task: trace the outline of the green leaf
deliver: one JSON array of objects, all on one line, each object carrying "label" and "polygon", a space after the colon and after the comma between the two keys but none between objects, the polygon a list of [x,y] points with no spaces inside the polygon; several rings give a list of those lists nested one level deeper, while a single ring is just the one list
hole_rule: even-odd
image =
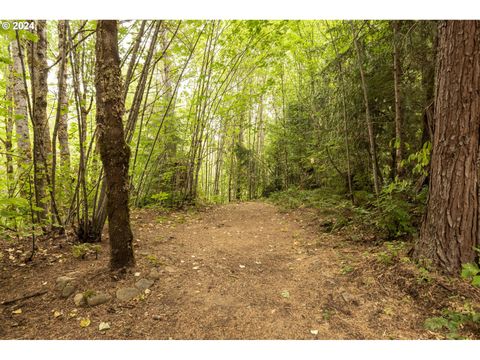
[{"label": "green leaf", "polygon": [[480,273],[480,270],[477,264],[473,263],[467,263],[462,265],[462,270],[461,274],[462,278],[467,279],[469,279],[476,275]]},{"label": "green leaf", "polygon": [[432,317],[434,318],[429,318],[425,320],[424,327],[429,330],[434,331],[440,330],[444,327],[448,327],[449,323],[450,322],[446,319],[442,317]]}]

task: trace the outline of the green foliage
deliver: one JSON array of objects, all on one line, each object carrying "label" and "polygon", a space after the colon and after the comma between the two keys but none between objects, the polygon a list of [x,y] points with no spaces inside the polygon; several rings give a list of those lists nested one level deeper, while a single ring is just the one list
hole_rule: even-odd
[{"label": "green foliage", "polygon": [[417,211],[418,203],[411,203],[415,201],[409,197],[410,185],[404,180],[387,185],[377,200],[373,194],[363,191],[358,191],[354,193],[356,205],[352,204],[343,194],[325,189],[303,190],[293,187],[285,191],[275,192],[268,196],[270,200],[284,209],[289,210],[304,207],[309,207],[317,209],[325,216],[332,216],[332,220],[325,223],[323,227],[328,231],[336,231],[354,224],[367,228],[374,229],[390,240],[411,236],[417,231],[414,222],[420,215],[422,211]]},{"label": "green foliage", "polygon": [[420,284],[427,282],[425,283],[430,283],[431,281],[431,276],[429,271],[424,267],[419,267],[418,269],[419,273],[417,277],[417,283]]},{"label": "green foliage", "polygon": [[0,234],[8,238],[28,236],[32,234],[32,213],[31,215],[32,210],[36,212],[43,210],[33,205],[31,208],[28,200],[20,197],[11,198],[7,197],[0,197]]},{"label": "green foliage", "polygon": [[[441,317],[436,317],[430,318],[425,321],[425,326],[428,330],[435,331],[448,330],[447,338],[452,339],[463,339],[460,335],[461,330],[468,326],[472,330],[477,332],[480,331],[480,312],[476,311],[470,304],[466,304],[461,311],[455,311],[447,309],[443,310],[443,313]],[[474,287],[480,287],[480,268],[478,264],[474,263],[467,263],[462,265],[461,277],[470,282]],[[480,251],[476,247],[475,251]]]},{"label": "green foliage", "polygon": [[403,163],[403,167],[408,165],[413,164],[412,170],[414,174],[424,175],[428,175],[428,167],[430,160],[432,145],[430,141],[426,141],[418,152],[410,154],[408,158]]},{"label": "green foliage", "polygon": [[89,289],[87,289],[87,290],[83,292],[83,295],[85,299],[91,298],[92,297],[96,295],[96,291]]},{"label": "green foliage", "polygon": [[146,258],[152,266],[159,266],[161,263],[159,259],[154,255],[152,254],[150,254],[146,256]]},{"label": "green foliage", "polygon": [[340,272],[343,276],[344,275],[348,274],[354,271],[356,269],[350,265],[346,264],[348,265],[344,265],[341,269]]},{"label": "green foliage", "polygon": [[465,279],[469,280],[473,286],[478,287],[480,287],[480,268],[478,264],[474,263],[467,263],[462,265],[462,267],[461,276]]},{"label": "green foliage", "polygon": [[163,204],[170,198],[170,194],[166,192],[159,192],[161,193],[153,194],[151,197],[151,199],[161,204]]},{"label": "green foliage", "polygon": [[425,320],[424,327],[429,330],[434,332],[438,332],[444,330],[448,330],[446,335],[448,339],[464,339],[460,334],[462,329],[468,326],[477,331],[480,330],[480,313],[473,310],[471,306],[466,305],[461,311],[454,311],[446,309],[442,311],[442,316],[429,318]]},{"label": "green foliage", "polygon": [[94,254],[97,259],[98,255],[101,251],[101,246],[97,244],[83,243],[84,244],[73,245],[72,248],[72,254],[75,258],[79,258],[84,259],[89,255]]},{"label": "green foliage", "polygon": [[383,264],[388,266],[392,265],[399,260],[401,254],[405,248],[405,242],[386,242],[382,245],[386,250],[376,253],[377,260]]},{"label": "green foliage", "polygon": [[393,239],[406,235],[410,235],[414,234],[416,230],[412,225],[412,216],[411,218],[412,205],[401,196],[401,190],[396,190],[394,183],[392,183],[382,191],[377,204],[377,211],[378,215],[376,219],[376,226],[386,232],[388,238]]}]

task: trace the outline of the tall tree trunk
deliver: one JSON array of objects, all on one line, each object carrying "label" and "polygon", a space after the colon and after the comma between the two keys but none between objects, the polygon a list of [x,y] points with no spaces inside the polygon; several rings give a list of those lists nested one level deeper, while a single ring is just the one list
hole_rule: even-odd
[{"label": "tall tree trunk", "polygon": [[[77,114],[78,134],[79,144],[78,148],[79,152],[78,176],[78,181],[74,197],[77,201],[76,212],[78,226],[77,237],[82,242],[95,242],[100,241],[101,231],[94,231],[97,229],[92,229],[89,222],[89,209],[87,185],[87,161],[86,150],[87,128],[87,116],[89,111],[86,106],[86,86],[81,86],[81,72],[82,65],[81,60],[84,56],[85,48],[78,50],[71,51],[69,55],[72,78],[73,92],[75,103],[75,109]],[[73,39],[70,23],[66,22],[65,25],[69,46],[73,49]]]},{"label": "tall tree trunk", "polygon": [[51,182],[50,186],[52,198],[54,202],[57,193],[56,189],[57,167],[57,137],[60,145],[60,153],[62,169],[60,173],[61,177],[61,189],[60,193],[69,192],[69,188],[67,181],[69,176],[70,158],[68,143],[67,113],[68,109],[67,88],[67,76],[66,69],[67,65],[66,48],[66,22],[62,20],[58,22],[59,44],[59,56],[61,58],[57,75],[58,92],[57,109],[52,138]]},{"label": "tall tree trunk", "polygon": [[19,48],[17,41],[15,39],[12,43],[13,71],[14,71],[13,86],[14,114],[15,112],[15,126],[18,151],[20,156],[19,161],[23,162],[30,161],[32,156],[28,123],[28,119],[27,96],[25,87],[23,81],[23,71]]},{"label": "tall tree trunk", "polygon": [[5,127],[6,132],[5,141],[6,159],[7,181],[8,196],[10,197],[13,196],[14,184],[13,174],[14,174],[12,153],[13,149],[12,139],[13,131],[13,120],[14,116],[13,107],[13,66],[9,64],[8,69],[8,80],[6,88],[6,95],[5,97],[7,102],[6,129]]},{"label": "tall tree trunk", "polygon": [[59,54],[62,58],[64,65],[59,68],[57,76],[59,86],[58,93],[58,98],[60,114],[58,124],[58,138],[60,149],[60,157],[64,170],[68,171],[70,167],[70,154],[68,136],[68,98],[67,93],[68,59],[66,54],[67,48],[67,24],[68,20],[59,20],[58,25],[59,39],[58,37]]},{"label": "tall tree trunk", "polygon": [[28,194],[24,173],[25,173],[30,165],[32,156],[28,120],[27,94],[24,82],[24,71],[21,56],[23,56],[23,51],[20,51],[18,41],[14,40],[11,44],[13,63],[13,91],[14,113],[14,118],[17,145],[18,159],[17,165],[18,165],[20,181],[19,182],[21,198],[27,198]]},{"label": "tall tree trunk", "polygon": [[34,181],[36,206],[44,210],[38,213],[38,220],[45,220],[48,210],[48,201],[46,197],[46,190],[48,182],[48,176],[49,160],[51,153],[50,133],[47,115],[48,72],[47,55],[47,38],[46,29],[47,25],[45,20],[38,20],[36,23],[36,32],[38,39],[36,42],[31,41],[29,45],[29,57],[30,73],[32,85],[33,113],[34,149],[34,164],[35,176]]},{"label": "tall tree trunk", "polygon": [[352,29],[353,40],[356,51],[358,64],[361,80],[362,89],[364,98],[365,108],[365,116],[367,124],[369,140],[371,161],[372,163],[372,168],[374,183],[374,187],[375,193],[378,197],[380,190],[380,182],[378,166],[378,160],[377,156],[376,143],[374,130],[373,123],[370,116],[370,111],[368,99],[368,92],[363,66],[363,57],[362,50],[358,42],[357,36],[360,35],[355,33],[355,29],[352,21],[351,25]]},{"label": "tall tree trunk", "polygon": [[480,245],[479,222],[479,170],[480,86],[480,21],[444,21],[439,24],[439,37],[434,118],[434,134],[431,161],[431,176],[427,209],[420,236],[415,249],[416,258],[427,258],[448,273],[456,273],[463,263],[474,261],[476,256],[474,247]]},{"label": "tall tree trunk", "polygon": [[125,141],[122,119],[124,111],[124,105],[121,78],[120,61],[118,51],[118,38],[117,21],[98,21],[97,26],[96,55],[95,81],[96,93],[96,120],[98,128],[98,140],[101,158],[105,172],[107,189],[107,211],[109,223],[109,235],[111,251],[110,267],[116,269],[134,266],[133,236],[130,226],[130,219],[128,203],[129,190],[128,181],[128,174],[130,150]]},{"label": "tall tree trunk", "polygon": [[165,121],[165,132],[166,140],[165,149],[167,153],[167,162],[171,164],[175,161],[177,150],[177,138],[174,118],[175,106],[175,100],[173,90],[173,86],[171,78],[171,65],[172,61],[168,52],[168,47],[167,30],[164,24],[161,35],[162,52],[164,52],[163,59],[163,76],[166,89],[165,88],[166,104],[173,97],[172,104],[168,110]]},{"label": "tall tree trunk", "polygon": [[[346,106],[345,78],[342,63],[339,57],[339,53],[336,42],[332,34],[331,38],[335,53],[335,54],[338,59],[338,75],[340,80],[341,94],[342,106],[343,126],[344,138],[346,154],[347,166],[347,181],[350,199],[354,204],[354,198],[352,184],[351,167],[350,152],[349,143],[348,126]],[[330,28],[326,20],[327,27]]]},{"label": "tall tree trunk", "polygon": [[403,111],[401,89],[402,76],[401,59],[399,33],[399,21],[392,21],[393,37],[393,48],[394,84],[395,106],[395,153],[394,174],[400,178],[404,175],[404,171],[402,163],[404,152],[403,127]]},{"label": "tall tree trunk", "polygon": [[132,50],[131,57],[128,68],[125,80],[124,89],[124,93],[123,97],[125,102],[127,97],[130,84],[133,74],[135,68],[137,64],[137,57],[141,42],[143,38],[145,26],[148,21],[144,20],[141,23],[139,31],[136,37],[134,45]]}]

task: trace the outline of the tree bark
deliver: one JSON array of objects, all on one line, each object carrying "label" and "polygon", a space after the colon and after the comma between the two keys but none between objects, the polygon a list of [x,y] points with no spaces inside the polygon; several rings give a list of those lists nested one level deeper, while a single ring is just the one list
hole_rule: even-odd
[{"label": "tree bark", "polygon": [[15,126],[17,145],[19,155],[19,167],[27,165],[31,160],[32,155],[31,152],[31,147],[28,122],[27,93],[23,81],[23,71],[20,51],[17,40],[13,40],[12,45],[13,69],[14,74],[13,81],[13,93]]},{"label": "tree bark", "polygon": [[58,91],[59,93],[58,98],[60,113],[58,125],[58,138],[60,149],[60,158],[62,163],[62,167],[66,170],[69,170],[70,166],[70,154],[68,136],[68,98],[67,93],[68,59],[66,51],[67,51],[67,32],[66,28],[68,20],[59,20],[58,25],[59,39],[58,37],[59,54],[62,58],[64,65],[59,68],[57,76],[59,87]]},{"label": "tree bark", "polygon": [[416,258],[426,258],[448,273],[455,273],[460,270],[462,263],[473,262],[476,257],[474,246],[479,246],[479,172],[480,85],[480,21],[444,21],[439,24],[439,37],[434,118],[434,132],[431,162],[431,178],[429,186],[429,196],[426,213],[419,238],[415,248]]},{"label": "tree bark", "polygon": [[45,20],[38,20],[36,23],[36,32],[38,39],[36,42],[30,42],[29,51],[29,58],[30,72],[32,87],[32,94],[33,104],[32,108],[33,116],[34,146],[34,157],[35,177],[34,181],[36,206],[44,210],[37,214],[39,220],[45,219],[48,211],[48,202],[46,194],[46,189],[48,181],[48,166],[51,153],[50,133],[47,115],[48,72],[47,55],[47,38],[46,29],[47,25]]},{"label": "tree bark", "polygon": [[9,197],[13,196],[13,183],[14,185],[13,176],[14,171],[13,164],[13,159],[12,155],[13,147],[12,141],[13,129],[13,122],[14,114],[12,104],[13,106],[13,66],[9,64],[8,69],[8,80],[6,88],[6,95],[5,97],[7,102],[6,111],[7,109],[6,121],[5,126],[6,124],[5,142],[4,142],[6,153],[6,159],[7,183],[8,195]]},{"label": "tree bark", "polygon": [[163,76],[166,89],[165,92],[166,102],[168,102],[170,98],[173,98],[172,105],[168,110],[165,122],[165,132],[166,140],[165,149],[167,153],[167,160],[170,164],[175,161],[177,150],[177,137],[174,119],[175,105],[175,99],[173,90],[173,86],[171,78],[171,65],[172,61],[168,52],[168,47],[167,30],[165,25],[162,30],[161,37],[162,50],[164,51],[163,62]]},{"label": "tree bark", "polygon": [[404,153],[403,124],[403,111],[401,89],[402,76],[401,59],[399,40],[399,21],[392,21],[393,37],[393,46],[394,84],[395,106],[395,153],[394,174],[400,178],[403,177],[404,173],[402,162]]},{"label": "tree bark", "polygon": [[98,140],[101,158],[105,172],[107,189],[107,211],[109,223],[109,233],[111,252],[110,265],[112,269],[117,269],[134,266],[133,235],[130,226],[130,220],[128,204],[129,189],[128,182],[128,174],[130,150],[125,141],[122,119],[124,111],[124,105],[121,78],[120,61],[118,51],[118,38],[117,21],[98,21],[97,28],[95,80],[97,109],[96,118],[98,129]]}]

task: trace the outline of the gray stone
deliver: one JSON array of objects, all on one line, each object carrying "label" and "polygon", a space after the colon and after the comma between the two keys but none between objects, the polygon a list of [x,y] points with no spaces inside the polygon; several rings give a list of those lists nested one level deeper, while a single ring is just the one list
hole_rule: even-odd
[{"label": "gray stone", "polygon": [[117,290],[116,295],[117,299],[121,301],[128,301],[132,299],[141,294],[140,290],[139,290],[136,288],[121,288]]},{"label": "gray stone", "polygon": [[82,293],[77,293],[74,297],[74,302],[77,307],[83,307],[87,305],[86,299]]},{"label": "gray stone", "polygon": [[158,280],[160,278],[160,274],[159,273],[156,269],[152,269],[149,273],[149,275],[147,277],[148,279],[153,280]]},{"label": "gray stone", "polygon": [[71,296],[75,291],[76,290],[76,286],[75,285],[71,283],[67,283],[65,287],[63,289],[61,295],[63,298],[67,298]]},{"label": "gray stone", "polygon": [[143,292],[144,291],[149,288],[154,284],[154,281],[152,280],[142,278],[135,283],[135,287]]},{"label": "gray stone", "polygon": [[90,306],[95,306],[106,303],[107,302],[110,300],[110,296],[107,294],[103,293],[99,293],[89,297],[88,296],[87,303]]},{"label": "gray stone", "polygon": [[61,276],[56,279],[56,289],[60,291],[62,291],[65,287],[68,283],[69,284],[75,280],[76,279],[71,277],[65,276]]}]

